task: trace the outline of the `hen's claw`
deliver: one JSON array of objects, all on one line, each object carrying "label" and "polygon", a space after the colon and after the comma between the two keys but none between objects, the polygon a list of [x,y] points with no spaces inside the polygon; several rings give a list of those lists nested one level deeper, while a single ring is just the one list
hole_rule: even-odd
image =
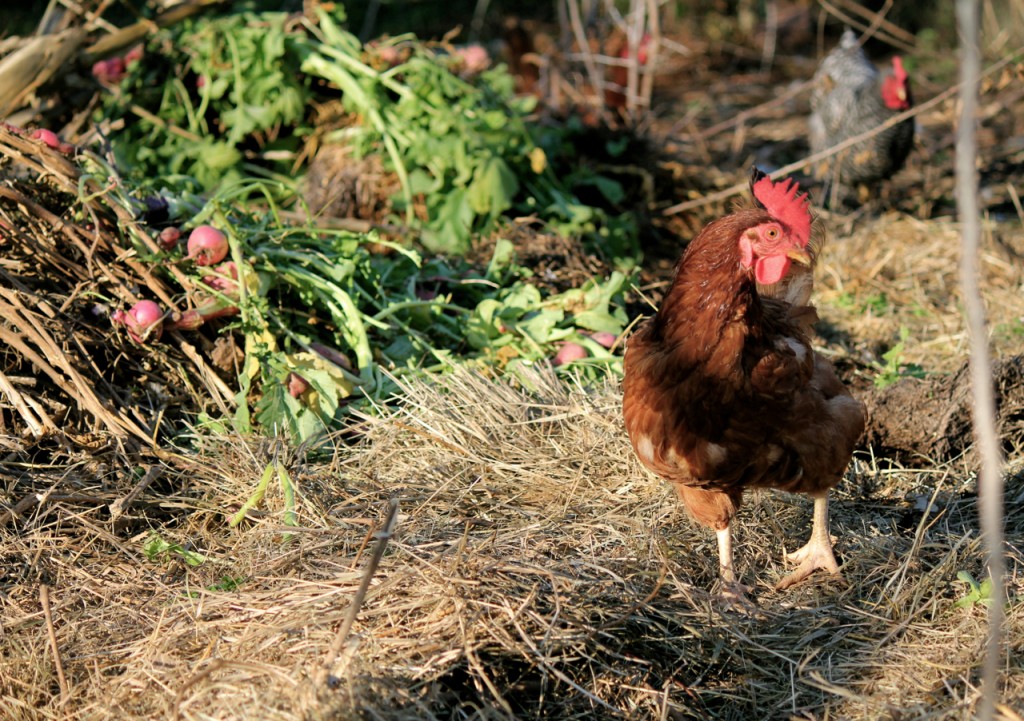
[{"label": "hen's claw", "polygon": [[786,560],[791,563],[798,564],[802,564],[809,560],[818,559],[823,565],[814,566],[816,568],[821,568],[829,570],[834,573],[838,573],[838,565],[836,561],[830,544],[824,544],[814,541],[809,541],[807,544],[793,552],[786,554]]},{"label": "hen's claw", "polygon": [[723,580],[717,600],[722,604],[722,610],[734,612],[746,616],[758,616],[761,612],[756,604],[749,596],[750,587],[738,582],[727,582]]},{"label": "hen's claw", "polygon": [[818,569],[826,570],[835,575],[840,575],[839,566],[835,559],[830,543],[813,537],[806,545],[794,552],[786,555],[788,561],[800,564],[793,572],[782,579],[776,585],[776,590],[785,590],[805,579]]},{"label": "hen's claw", "polygon": [[828,530],[828,504],[827,493],[815,497],[811,538],[802,548],[785,555],[788,561],[799,564],[795,570],[777,583],[776,590],[785,590],[805,579],[816,570],[823,569],[834,575],[840,575],[839,567],[834,556]]}]

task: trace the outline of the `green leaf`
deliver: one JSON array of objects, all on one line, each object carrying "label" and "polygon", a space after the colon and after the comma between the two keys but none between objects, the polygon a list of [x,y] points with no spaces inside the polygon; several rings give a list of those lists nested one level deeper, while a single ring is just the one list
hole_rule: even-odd
[{"label": "green leaf", "polygon": [[492,340],[502,335],[501,324],[497,316],[502,308],[502,304],[494,298],[488,298],[481,301],[470,315],[466,325],[466,340],[473,348],[483,349],[491,346]]},{"label": "green leaf", "polygon": [[487,268],[485,275],[488,279],[496,281],[500,280],[511,267],[515,256],[515,247],[512,242],[504,238],[501,238],[496,241],[492,256]]},{"label": "green leaf", "polygon": [[[286,466],[279,462],[277,465],[277,471],[279,480],[284,498],[284,515],[282,520],[285,525],[294,527],[298,526],[296,511],[296,500],[295,487],[288,470]],[[289,534],[284,534],[285,541],[292,536]]]},{"label": "green leaf", "polygon": [[274,464],[268,463],[263,472],[261,478],[253,492],[236,513],[229,519],[229,527],[236,527],[245,518],[248,513],[262,502],[264,496],[274,472]]},{"label": "green leaf", "polygon": [[468,189],[467,199],[471,207],[477,214],[495,216],[512,207],[512,202],[519,188],[518,180],[506,162],[499,157],[492,156],[479,166]]},{"label": "green leaf", "polygon": [[564,318],[564,314],[561,310],[549,309],[528,315],[528,319],[518,324],[518,329],[530,336],[537,344],[545,344],[563,338],[572,331],[566,330],[556,333],[556,327]]},{"label": "green leaf", "polygon": [[595,187],[605,198],[609,203],[616,204],[622,203],[625,198],[625,191],[621,183],[612,179],[599,175],[595,175],[577,179],[576,185],[590,185]]},{"label": "green leaf", "polygon": [[206,556],[200,553],[186,549],[179,544],[167,542],[156,533],[152,533],[143,546],[143,552],[148,560],[153,561],[166,556],[177,556],[189,566],[198,567],[208,560]]},{"label": "green leaf", "polygon": [[511,321],[516,320],[527,312],[540,306],[542,299],[539,289],[535,286],[524,283],[517,283],[501,296],[501,308],[498,315],[503,319]]},{"label": "green leaf", "polygon": [[433,209],[431,221],[424,230],[422,237],[423,244],[431,251],[462,255],[469,249],[473,216],[473,209],[466,200],[466,190],[456,189],[448,193],[440,207]]},{"label": "green leaf", "polygon": [[501,130],[506,128],[509,123],[508,115],[501,110],[495,109],[486,111],[482,115],[482,121],[490,130]]},{"label": "green leaf", "polygon": [[413,194],[432,194],[440,191],[443,187],[443,183],[442,179],[433,175],[422,168],[417,168],[410,171],[409,176],[409,183],[410,189]]},{"label": "green leaf", "polygon": [[601,311],[584,311],[573,316],[573,321],[578,327],[589,330],[599,332],[609,332],[617,335],[621,333],[624,327],[623,321],[607,312]]}]

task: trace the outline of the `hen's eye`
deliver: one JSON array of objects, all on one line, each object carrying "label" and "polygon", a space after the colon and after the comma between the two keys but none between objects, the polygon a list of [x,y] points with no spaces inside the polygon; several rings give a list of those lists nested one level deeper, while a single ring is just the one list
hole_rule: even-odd
[{"label": "hen's eye", "polygon": [[778,229],[773,227],[768,229],[766,233],[766,237],[771,240],[774,240],[778,238],[781,232]]}]

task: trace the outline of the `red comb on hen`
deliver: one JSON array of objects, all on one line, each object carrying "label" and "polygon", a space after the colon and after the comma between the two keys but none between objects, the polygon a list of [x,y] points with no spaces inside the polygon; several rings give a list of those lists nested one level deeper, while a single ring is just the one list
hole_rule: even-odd
[{"label": "red comb on hen", "polygon": [[761,205],[774,217],[788,227],[794,237],[803,248],[809,243],[812,220],[809,210],[809,199],[806,193],[798,194],[799,188],[798,184],[790,178],[773,183],[767,175],[762,176],[751,184],[751,190],[757,202]]},{"label": "red comb on hen", "polygon": [[908,75],[904,67],[900,56],[897,55],[892,57],[893,73],[895,77],[901,81],[905,81],[908,79]]}]

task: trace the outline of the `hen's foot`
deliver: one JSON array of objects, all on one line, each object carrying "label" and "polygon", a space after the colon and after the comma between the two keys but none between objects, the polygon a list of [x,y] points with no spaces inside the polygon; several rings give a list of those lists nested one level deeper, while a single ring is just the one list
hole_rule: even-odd
[{"label": "hen's foot", "polygon": [[776,590],[784,590],[804,580],[816,570],[820,569],[829,571],[833,575],[840,575],[839,567],[836,561],[829,540],[812,538],[806,545],[794,552],[786,555],[788,561],[800,564],[793,572],[785,577],[776,584]]},{"label": "hen's foot", "polygon": [[759,614],[759,609],[749,596],[750,587],[735,581],[729,582],[723,580],[719,594],[717,599],[723,610],[737,613],[748,616],[753,616]]}]

